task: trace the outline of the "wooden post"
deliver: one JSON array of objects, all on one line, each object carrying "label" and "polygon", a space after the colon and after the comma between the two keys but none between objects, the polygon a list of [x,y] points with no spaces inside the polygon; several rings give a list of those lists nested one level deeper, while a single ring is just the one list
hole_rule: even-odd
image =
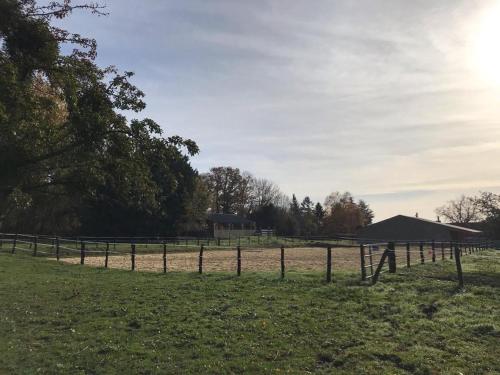
[{"label": "wooden post", "polygon": [[425,260],[424,256],[424,252],[423,248],[424,248],[423,242],[420,242],[419,248],[421,264],[424,264]]},{"label": "wooden post", "polygon": [[451,241],[450,244],[450,259],[453,259],[453,255],[454,251],[453,243]]},{"label": "wooden post", "polygon": [[281,266],[281,279],[284,279],[285,275],[285,250],[283,245],[282,245],[280,250],[281,250],[280,254]]},{"label": "wooden post", "polygon": [[380,273],[386,258],[387,258],[388,253],[388,249],[386,249],[383,254],[382,256],[375,272],[373,275],[372,280],[372,284],[375,284],[378,280]]},{"label": "wooden post", "polygon": [[470,243],[468,247],[469,251],[469,254],[472,254],[472,249],[473,251],[472,246]]},{"label": "wooden post", "polygon": [[445,251],[444,242],[441,242],[441,253],[442,261],[446,260],[445,259]]},{"label": "wooden post", "polygon": [[387,247],[388,251],[388,257],[389,273],[396,273],[396,262],[395,243],[393,242],[389,242]]},{"label": "wooden post", "polygon": [[17,239],[18,238],[18,234],[15,234],[13,241],[13,244],[11,253],[14,254],[16,249]]},{"label": "wooden post", "polygon": [[237,275],[240,276],[241,274],[241,247],[239,246],[237,246]]},{"label": "wooden post", "polygon": [[33,256],[35,256],[36,258],[37,254],[38,240],[37,236],[34,236],[33,245]]},{"label": "wooden post", "polygon": [[167,250],[166,243],[167,242],[163,241],[163,273],[166,273],[167,271]]},{"label": "wooden post", "polygon": [[464,283],[462,271],[461,260],[461,255],[460,250],[458,246],[456,246],[455,249],[455,258],[459,283],[459,288],[463,289],[462,288],[464,287]]},{"label": "wooden post", "polygon": [[365,257],[365,248],[363,244],[361,244],[360,247],[360,257],[361,275],[361,280],[364,281],[366,280],[366,276]]},{"label": "wooden post", "polygon": [[432,253],[432,262],[435,263],[436,259],[435,246],[435,242],[433,239],[432,242],[431,249]]},{"label": "wooden post", "polygon": [[108,241],[106,242],[105,255],[105,262],[104,267],[107,268],[108,268],[109,254],[109,245],[110,245]]},{"label": "wooden post", "polygon": [[56,260],[59,261],[60,259],[60,242],[59,237],[56,237]]},{"label": "wooden post", "polygon": [[135,243],[132,243],[131,246],[131,270],[134,271],[135,269],[135,263],[136,247]]},{"label": "wooden post", "polygon": [[408,241],[406,244],[406,254],[407,268],[410,268],[411,264],[411,257],[410,248],[410,244]]},{"label": "wooden post", "polygon": [[202,274],[203,266],[203,256],[204,246],[202,245],[200,246],[199,257],[199,274]]},{"label": "wooden post", "polygon": [[332,250],[331,246],[328,246],[327,249],[327,266],[326,279],[327,283],[330,283],[332,280]]},{"label": "wooden post", "polygon": [[80,264],[83,265],[85,261],[85,242],[82,240],[80,244]]}]

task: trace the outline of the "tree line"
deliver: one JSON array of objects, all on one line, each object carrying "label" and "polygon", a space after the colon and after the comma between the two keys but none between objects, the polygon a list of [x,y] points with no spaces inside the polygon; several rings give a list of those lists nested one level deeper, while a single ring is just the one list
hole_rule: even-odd
[{"label": "tree line", "polygon": [[435,209],[436,214],[442,217],[449,223],[461,225],[475,229],[482,230],[489,238],[500,238],[500,195],[489,192],[480,192],[476,195],[468,196],[462,195],[456,199],[448,201],[445,205],[439,207]]},{"label": "tree line", "polygon": [[316,235],[353,234],[360,228],[372,222],[374,214],[367,203],[362,200],[355,201],[354,197],[348,192],[343,193],[333,192],[326,197],[323,204],[319,202],[314,202],[306,195],[300,202],[294,194],[290,197],[286,196],[275,183],[264,178],[257,178],[246,172],[241,172],[238,168],[228,167],[214,167],[207,173],[201,176],[207,190],[208,209],[215,213],[228,213],[243,216],[255,221],[258,228],[265,229],[274,229],[278,234],[311,236]]}]

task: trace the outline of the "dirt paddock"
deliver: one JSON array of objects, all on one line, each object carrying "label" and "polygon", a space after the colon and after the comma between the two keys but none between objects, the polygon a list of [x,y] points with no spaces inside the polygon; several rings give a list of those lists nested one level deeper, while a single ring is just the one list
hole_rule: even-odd
[{"label": "dirt paddock", "polygon": [[[327,250],[323,248],[286,248],[285,253],[285,270],[310,271],[326,271]],[[242,249],[241,256],[242,272],[267,272],[271,271],[280,272],[280,248],[275,249]],[[237,255],[236,250],[205,250],[203,258],[203,272],[235,272],[237,267]],[[360,254],[358,248],[333,248],[332,253],[332,270],[359,271],[360,267]],[[198,271],[199,254],[195,252],[173,252],[167,254],[167,271],[175,271],[194,272]],[[155,253],[153,254],[136,254],[136,271],[163,272],[163,263],[162,254]],[[110,268],[131,269],[131,257],[129,253],[122,255],[110,255],[108,264]],[[104,255],[94,256],[85,257],[85,265],[104,267]],[[81,262],[79,257],[61,258],[65,262],[75,264]],[[381,250],[373,252],[373,262],[375,268],[382,251]],[[404,251],[397,250],[398,263],[404,262]],[[417,262],[417,254],[412,253],[412,263]],[[426,251],[426,257],[429,262],[430,258]],[[369,263],[367,258],[365,262]]]},{"label": "dirt paddock", "polygon": [[[287,270],[318,271],[326,270],[326,249],[318,248],[291,248],[285,250],[285,266]],[[280,271],[280,249],[241,249],[241,260],[242,272],[275,271]],[[205,250],[203,256],[203,272],[210,272],[216,271],[223,272],[237,271],[237,255],[236,250]],[[198,270],[199,252],[176,252],[167,254],[167,271],[182,271],[193,272]],[[333,266],[347,270],[355,270],[359,268],[359,250],[354,248],[339,248],[333,250]],[[141,271],[163,272],[162,254],[136,254],[136,270]],[[131,255],[109,255],[108,268],[131,269]],[[85,265],[100,267],[104,266],[104,256],[86,256]],[[80,257],[73,258],[61,258],[64,262],[76,264],[80,262]]]}]

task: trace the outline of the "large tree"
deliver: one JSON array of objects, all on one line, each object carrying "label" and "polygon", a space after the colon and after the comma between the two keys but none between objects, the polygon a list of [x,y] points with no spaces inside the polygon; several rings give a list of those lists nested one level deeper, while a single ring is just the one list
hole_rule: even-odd
[{"label": "large tree", "polygon": [[[175,232],[195,189],[196,173],[189,164],[189,156],[199,152],[196,143],[176,136],[163,137],[160,126],[150,119],[128,121],[122,113],[128,111],[138,112],[145,108],[144,93],[128,81],[132,76],[131,72],[119,73],[114,67],[102,68],[95,65],[96,41],[53,26],[53,20],[64,18],[77,9],[86,9],[98,14],[103,14],[103,8],[96,4],[73,5],[71,1],[52,2],[39,6],[35,0],[0,0],[0,206],[2,230],[69,233],[78,231],[100,233]],[[73,52],[68,55],[61,53],[62,44],[73,45]]]},{"label": "large tree", "polygon": [[451,223],[462,224],[466,224],[480,221],[483,217],[480,203],[477,198],[463,195],[461,195],[458,199],[448,201],[445,205],[438,207],[435,211],[438,215],[443,217],[447,221]]},{"label": "large tree", "polygon": [[250,201],[250,187],[252,179],[251,175],[247,173],[241,173],[238,168],[226,167],[214,167],[207,173],[203,175],[206,184],[211,198],[211,207],[214,213],[219,213],[244,214],[248,208]]}]

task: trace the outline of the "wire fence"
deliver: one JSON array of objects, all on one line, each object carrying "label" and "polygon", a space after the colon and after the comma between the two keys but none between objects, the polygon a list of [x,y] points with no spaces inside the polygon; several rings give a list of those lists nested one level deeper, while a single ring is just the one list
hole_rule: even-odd
[{"label": "wire fence", "polygon": [[[360,257],[361,277],[362,281],[369,280],[374,284],[379,280],[380,275],[387,272],[395,274],[398,268],[410,269],[411,267],[431,262],[435,263],[439,261],[454,260],[456,265],[458,282],[460,287],[464,286],[463,274],[461,260],[462,256],[473,255],[479,257],[485,250],[495,248],[494,244],[489,241],[446,242],[428,241],[409,241],[405,242],[393,242],[360,244]],[[500,260],[497,256],[495,259]]]},{"label": "wire fence", "polygon": [[317,237],[313,239],[282,237],[281,245],[269,244],[263,246],[249,240],[247,245],[241,245],[241,240],[236,244],[225,244],[216,239],[202,238],[104,237],[58,237],[24,234],[0,234],[0,252],[23,253],[54,258],[69,263],[95,266],[157,272],[235,272],[239,275],[243,272],[275,272],[279,270],[283,279],[286,271],[324,271],[326,281],[332,281],[333,270],[352,271],[361,269],[361,280],[375,284],[383,273],[395,273],[397,269],[409,269],[417,265],[455,259],[460,284],[463,285],[460,260],[462,256],[473,254],[477,256],[486,248],[491,248],[492,244],[486,241],[476,242],[440,242],[432,241],[378,242],[372,241],[359,245],[354,238],[337,238]]}]

